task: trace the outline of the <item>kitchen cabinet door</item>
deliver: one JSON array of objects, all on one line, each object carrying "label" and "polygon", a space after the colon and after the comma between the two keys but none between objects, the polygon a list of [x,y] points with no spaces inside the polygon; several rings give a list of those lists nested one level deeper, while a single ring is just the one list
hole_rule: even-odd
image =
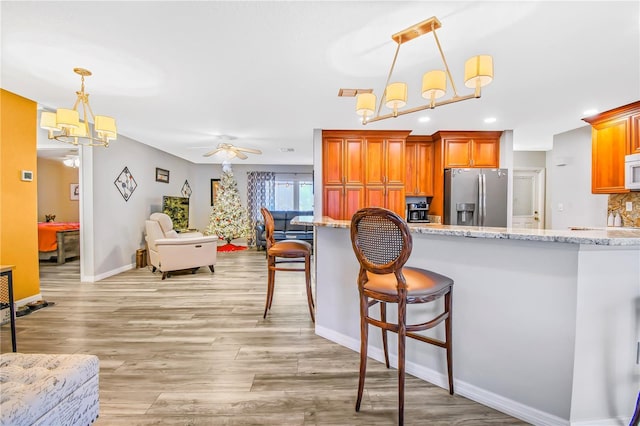
[{"label": "kitchen cabinet door", "polygon": [[472,162],[471,155],[471,140],[468,138],[448,138],[444,140],[445,168],[452,168],[459,167],[463,168],[470,167]]},{"label": "kitchen cabinet door", "polygon": [[592,193],[618,193],[629,192],[625,188],[624,165],[624,158],[628,147],[629,127],[630,121],[627,117],[608,121],[594,125],[592,129]]},{"label": "kitchen cabinet door", "polygon": [[435,146],[433,142],[407,142],[405,149],[405,167],[406,171],[405,182],[405,192],[406,196],[433,196],[434,190],[434,152]]},{"label": "kitchen cabinet door", "polygon": [[629,154],[635,154],[640,153],[640,112],[637,113],[630,116],[630,129],[631,133],[630,148]]},{"label": "kitchen cabinet door", "polygon": [[350,220],[353,214],[363,206],[365,201],[364,187],[360,186],[350,186],[337,185],[333,186],[325,186],[323,189],[323,215],[338,220]]},{"label": "kitchen cabinet door", "polygon": [[393,186],[391,185],[387,187],[386,200],[386,208],[393,211],[401,217],[406,219],[406,214],[405,191],[404,186]]},{"label": "kitchen cabinet door", "polygon": [[497,168],[499,165],[499,140],[491,138],[487,139],[475,138],[471,141],[471,167],[480,167]]}]

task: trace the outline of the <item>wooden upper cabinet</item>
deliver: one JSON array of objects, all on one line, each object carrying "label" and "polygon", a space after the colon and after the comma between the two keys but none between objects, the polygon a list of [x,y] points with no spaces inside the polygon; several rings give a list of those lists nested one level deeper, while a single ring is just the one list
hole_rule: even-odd
[{"label": "wooden upper cabinet", "polygon": [[[405,140],[410,131],[329,131],[323,131],[322,164],[323,180],[323,215],[338,219],[349,220],[355,211],[368,205],[369,200],[378,205],[389,208],[404,216],[404,189],[405,171],[404,166]],[[390,191],[392,191],[393,200],[389,202]],[[398,206],[402,205],[401,211]]]},{"label": "wooden upper cabinet", "polygon": [[366,152],[365,156],[366,166],[366,170],[365,185],[386,185],[390,184],[405,185],[405,138],[366,137]]},{"label": "wooden upper cabinet", "polygon": [[633,154],[640,153],[640,111],[630,116],[630,122],[631,129],[630,152],[628,153]]},{"label": "wooden upper cabinet", "polygon": [[430,136],[422,136],[414,138],[410,137],[407,138],[405,150],[405,167],[406,171],[405,180],[405,192],[406,196],[434,196],[434,173],[435,145]]},{"label": "wooden upper cabinet", "polygon": [[639,132],[640,118],[640,100],[633,103],[589,117],[582,119],[592,125],[592,193],[623,193],[628,191],[625,187],[624,167],[625,155],[629,154],[640,153],[640,136]]},{"label": "wooden upper cabinet", "polygon": [[356,138],[327,137],[323,139],[323,184],[327,185],[364,184],[364,140]]},{"label": "wooden upper cabinet", "polygon": [[481,131],[475,132],[440,132],[436,133],[437,137],[441,139],[443,144],[444,168],[453,168],[458,167],[463,168],[484,167],[495,168],[499,167],[500,136],[502,132],[485,132]]}]

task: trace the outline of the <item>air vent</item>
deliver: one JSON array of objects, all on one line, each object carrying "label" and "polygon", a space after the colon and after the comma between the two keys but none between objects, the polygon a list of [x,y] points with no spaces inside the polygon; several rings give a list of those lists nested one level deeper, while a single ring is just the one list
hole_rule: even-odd
[{"label": "air vent", "polygon": [[280,151],[283,152],[293,152],[296,150],[293,148],[280,148]]},{"label": "air vent", "polygon": [[366,93],[372,93],[374,89],[350,89],[340,88],[339,91],[338,96],[341,97],[354,97],[359,94]]}]

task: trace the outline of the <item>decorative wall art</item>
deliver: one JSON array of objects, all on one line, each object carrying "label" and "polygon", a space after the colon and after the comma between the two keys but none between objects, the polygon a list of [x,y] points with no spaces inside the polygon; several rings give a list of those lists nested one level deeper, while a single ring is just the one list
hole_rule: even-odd
[{"label": "decorative wall art", "polygon": [[136,190],[137,184],[128,167],[124,167],[124,168],[120,174],[114,182],[114,183],[120,192],[125,201],[128,201],[132,194]]},{"label": "decorative wall art", "polygon": [[220,179],[211,179],[211,206],[214,206],[214,203],[217,196],[217,193],[220,182]]},{"label": "decorative wall art", "polygon": [[73,184],[70,184],[70,200],[79,200],[79,184],[75,183],[71,183]]},{"label": "decorative wall art", "polygon": [[169,183],[169,171],[164,169],[158,168],[156,168],[156,176],[155,180],[158,182]]},{"label": "decorative wall art", "polygon": [[192,192],[192,191],[188,182],[186,179],[182,187],[181,194],[185,197],[189,198],[191,196]]}]

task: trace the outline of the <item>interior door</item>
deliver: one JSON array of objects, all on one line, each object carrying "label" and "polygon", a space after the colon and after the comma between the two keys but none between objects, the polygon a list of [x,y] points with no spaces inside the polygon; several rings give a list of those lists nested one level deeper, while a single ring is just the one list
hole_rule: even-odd
[{"label": "interior door", "polygon": [[544,212],[545,208],[544,204],[545,194],[545,169],[515,169],[513,175],[513,205],[512,228],[540,229],[544,229]]}]

